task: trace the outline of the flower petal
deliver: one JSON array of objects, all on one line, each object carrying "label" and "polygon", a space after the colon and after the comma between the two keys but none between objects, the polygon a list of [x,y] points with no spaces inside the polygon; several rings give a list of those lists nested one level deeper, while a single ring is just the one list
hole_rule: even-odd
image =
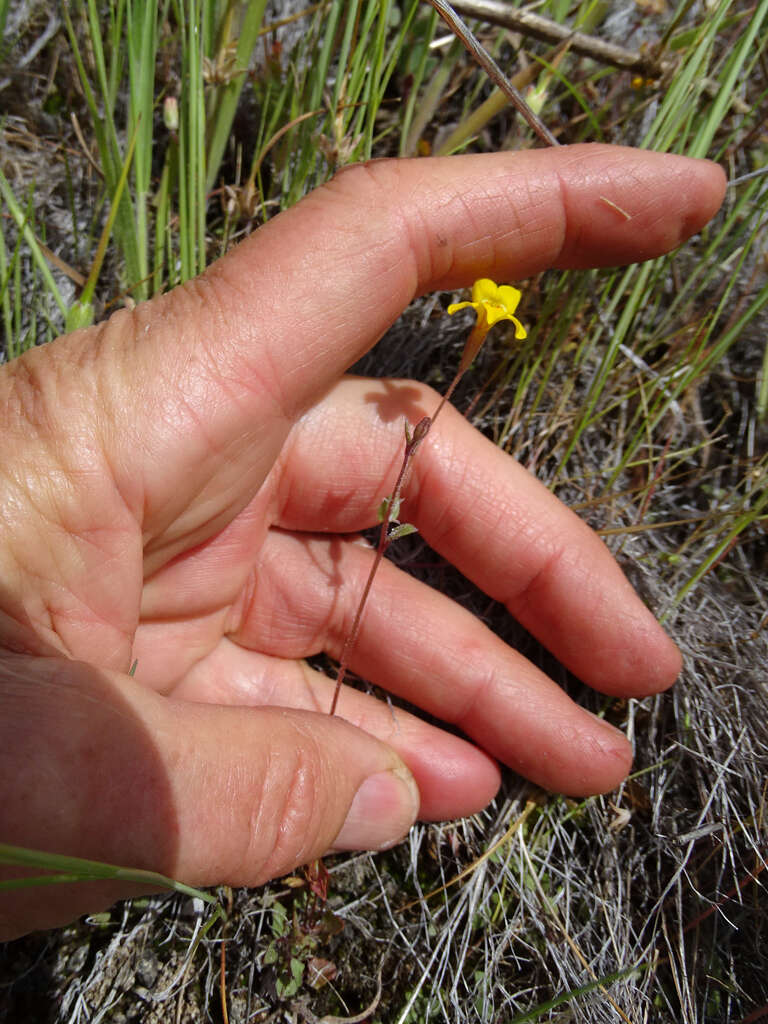
[{"label": "flower petal", "polygon": [[499,288],[492,279],[482,278],[474,282],[472,290],[472,298],[473,302],[489,302],[497,304],[499,301]]},{"label": "flower petal", "polygon": [[521,291],[512,286],[507,285],[503,285],[498,288],[498,296],[496,301],[504,305],[509,314],[514,314],[522,296]]},{"label": "flower petal", "polygon": [[474,331],[481,330],[484,336],[491,327],[503,320],[509,320],[515,324],[515,336],[519,341],[527,337],[527,331],[521,322],[513,315],[522,297],[521,291],[510,285],[497,286],[491,279],[481,278],[474,282],[472,290],[472,300],[451,304],[447,311],[450,315],[462,309],[471,307],[477,312],[477,319]]},{"label": "flower petal", "polygon": [[497,304],[492,304],[486,303],[484,306],[486,318],[490,327],[502,320],[510,320],[514,319],[510,313],[502,306]]},{"label": "flower petal", "polygon": [[515,338],[518,340],[524,340],[527,336],[527,331],[523,324],[514,316],[509,319],[511,319],[515,326]]},{"label": "flower petal", "polygon": [[468,307],[472,307],[477,311],[479,311],[479,303],[466,301],[449,305],[446,312],[451,315],[460,310]]}]

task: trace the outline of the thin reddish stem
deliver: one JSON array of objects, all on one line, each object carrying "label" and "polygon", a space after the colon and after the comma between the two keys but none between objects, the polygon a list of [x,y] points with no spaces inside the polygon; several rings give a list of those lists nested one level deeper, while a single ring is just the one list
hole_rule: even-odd
[{"label": "thin reddish stem", "polygon": [[447,390],[442,397],[430,421],[434,423],[437,417],[445,405],[450,399],[463,375],[464,371],[460,369],[456,374]]},{"label": "thin reddish stem", "polygon": [[417,423],[411,436],[407,438],[403,459],[393,492],[387,504],[381,525],[376,553],[350,630],[345,640],[339,664],[334,692],[329,714],[334,716],[343,682],[347,672],[350,656],[357,640],[366,603],[378,568],[389,544],[388,534],[392,519],[392,510],[398,505],[409,465],[417,449],[428,433],[432,422],[429,417],[425,417]]}]

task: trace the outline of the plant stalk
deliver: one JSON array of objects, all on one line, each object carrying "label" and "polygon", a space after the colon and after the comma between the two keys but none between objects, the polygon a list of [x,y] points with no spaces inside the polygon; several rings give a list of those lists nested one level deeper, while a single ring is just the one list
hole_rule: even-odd
[{"label": "plant stalk", "polygon": [[398,507],[402,490],[410,463],[417,449],[428,433],[433,421],[428,417],[424,417],[417,424],[410,436],[406,433],[406,443],[402,462],[392,495],[388,500],[379,533],[379,539],[375,555],[355,616],[352,626],[345,640],[337,674],[336,683],[329,714],[335,714],[341,688],[348,669],[349,658],[357,640],[365,607],[374,579],[384,555],[389,545],[389,530],[392,520],[392,510]]},{"label": "plant stalk", "polygon": [[504,94],[539,138],[547,145],[558,146],[559,142],[527,103],[522,95],[512,84],[490,55],[452,8],[445,0],[428,0],[477,62],[485,71],[494,83]]}]

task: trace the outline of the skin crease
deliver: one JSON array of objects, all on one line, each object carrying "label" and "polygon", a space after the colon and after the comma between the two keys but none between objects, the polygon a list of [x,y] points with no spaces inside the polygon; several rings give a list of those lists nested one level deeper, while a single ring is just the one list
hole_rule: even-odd
[{"label": "skin crease", "polygon": [[[352,690],[343,692],[336,718],[326,715],[333,683],[310,669],[303,659],[322,650],[339,657],[372,557],[355,532],[371,524],[402,456],[403,416],[413,423],[433,411],[439,397],[417,382],[373,382],[342,375],[419,293],[469,286],[477,276],[514,283],[545,268],[621,264],[665,253],[707,223],[723,200],[724,176],[714,164],[602,145],[415,161],[379,161],[349,169],[261,228],[194,282],[25,355],[0,369],[0,404],[5,440],[0,457],[0,775],[0,836],[4,842],[162,871],[192,884],[258,885],[334,848],[378,848],[402,837],[416,815],[433,821],[477,812],[499,786],[499,760],[549,789],[583,795],[613,789],[630,769],[631,749],[623,736],[572,703],[559,688],[459,606],[385,562],[376,581],[351,666],[354,671],[462,729],[464,740]],[[601,541],[536,480],[447,407],[414,462],[401,511],[429,543],[515,616],[587,683],[610,695],[639,696],[668,688],[680,669],[679,653],[633,592]],[[136,892],[136,887],[89,884],[0,895],[0,939],[59,924]]]}]

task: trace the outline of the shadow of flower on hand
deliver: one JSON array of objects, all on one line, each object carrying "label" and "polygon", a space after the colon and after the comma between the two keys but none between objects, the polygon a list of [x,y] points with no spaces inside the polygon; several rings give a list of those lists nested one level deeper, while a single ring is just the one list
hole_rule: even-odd
[{"label": "shadow of flower on hand", "polygon": [[410,424],[414,424],[427,414],[421,402],[423,395],[421,390],[410,383],[386,379],[377,382],[377,390],[368,391],[363,397],[366,402],[376,405],[379,416],[383,422],[390,423],[398,419],[406,419]]}]

